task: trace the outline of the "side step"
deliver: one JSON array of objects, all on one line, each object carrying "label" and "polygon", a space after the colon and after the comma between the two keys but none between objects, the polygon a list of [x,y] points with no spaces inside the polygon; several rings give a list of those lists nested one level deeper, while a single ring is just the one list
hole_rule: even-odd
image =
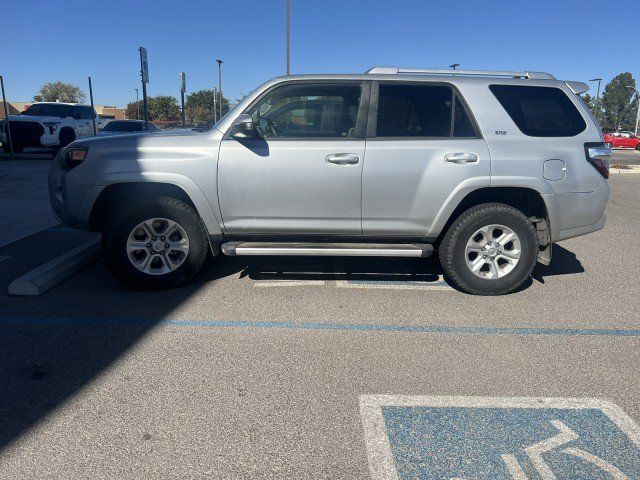
[{"label": "side step", "polygon": [[429,257],[433,252],[433,246],[429,244],[395,244],[373,243],[295,243],[273,242],[230,242],[222,244],[221,249],[224,254],[230,256],[256,255],[275,256],[368,256],[393,257]]}]

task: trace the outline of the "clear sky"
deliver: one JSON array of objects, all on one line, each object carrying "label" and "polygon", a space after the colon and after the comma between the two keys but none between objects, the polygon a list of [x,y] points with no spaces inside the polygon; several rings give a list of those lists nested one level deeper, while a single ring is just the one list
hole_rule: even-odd
[{"label": "clear sky", "polygon": [[[44,82],[59,80],[76,84],[87,90],[87,75],[93,78],[95,103],[121,106],[136,98],[134,88],[139,87],[139,46],[145,46],[149,53],[150,80],[149,95],[179,94],[179,71],[187,71],[187,91],[212,87],[217,80],[215,58],[223,59],[223,91],[232,101],[264,81],[285,72],[285,0],[152,1],[148,0],[1,0],[0,5],[0,72],[5,78],[9,100],[29,101]],[[430,1],[424,0],[292,0],[292,36],[291,51],[292,73],[359,73],[374,65],[444,68],[455,62],[469,69],[547,70],[560,78],[585,81],[598,75],[607,81],[624,70],[640,76],[639,1],[543,0],[471,0]]]}]

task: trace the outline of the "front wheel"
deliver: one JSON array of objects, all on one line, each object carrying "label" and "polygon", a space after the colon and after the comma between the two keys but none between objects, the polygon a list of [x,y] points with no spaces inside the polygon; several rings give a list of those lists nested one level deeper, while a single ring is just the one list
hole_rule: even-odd
[{"label": "front wheel", "polygon": [[497,295],[509,293],[521,286],[529,277],[536,263],[538,251],[537,233],[534,225],[522,212],[508,205],[496,203],[488,203],[473,207],[461,214],[450,227],[440,245],[439,256],[444,271],[451,281],[462,290],[472,294],[485,295]]},{"label": "front wheel", "polygon": [[123,208],[115,208],[103,231],[103,249],[107,265],[117,278],[134,288],[147,290],[176,287],[186,282],[199,271],[206,257],[208,244],[204,227],[196,211],[190,205],[171,197],[162,196],[145,200],[136,205]]}]

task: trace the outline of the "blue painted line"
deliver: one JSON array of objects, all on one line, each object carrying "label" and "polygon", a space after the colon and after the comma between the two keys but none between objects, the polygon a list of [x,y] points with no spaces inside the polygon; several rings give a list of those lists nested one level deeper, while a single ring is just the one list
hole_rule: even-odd
[{"label": "blue painted line", "polygon": [[221,327],[283,329],[290,330],[370,331],[481,335],[543,335],[640,337],[640,330],[614,329],[583,329],[561,328],[521,328],[466,326],[448,326],[444,325],[436,326],[414,325],[329,323],[319,322],[282,322],[260,321],[204,320],[185,320],[173,319],[157,320],[145,319],[73,317],[0,317],[0,325],[26,324],[31,325],[79,325],[152,327],[158,326],[194,327],[217,328]]}]

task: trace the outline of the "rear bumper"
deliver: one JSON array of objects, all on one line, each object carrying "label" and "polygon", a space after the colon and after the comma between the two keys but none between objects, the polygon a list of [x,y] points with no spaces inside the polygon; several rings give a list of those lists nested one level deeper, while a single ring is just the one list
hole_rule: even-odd
[{"label": "rear bumper", "polygon": [[566,193],[542,194],[546,204],[550,221],[551,239],[554,242],[594,232],[603,228],[606,221],[605,209],[610,195],[610,191],[607,181],[600,179],[596,187],[592,192],[580,193]]},{"label": "rear bumper", "polygon": [[589,225],[568,229],[562,230],[559,232],[559,236],[558,241],[592,233],[599,230],[603,228],[606,222],[606,215],[603,213],[600,218],[596,223]]}]

